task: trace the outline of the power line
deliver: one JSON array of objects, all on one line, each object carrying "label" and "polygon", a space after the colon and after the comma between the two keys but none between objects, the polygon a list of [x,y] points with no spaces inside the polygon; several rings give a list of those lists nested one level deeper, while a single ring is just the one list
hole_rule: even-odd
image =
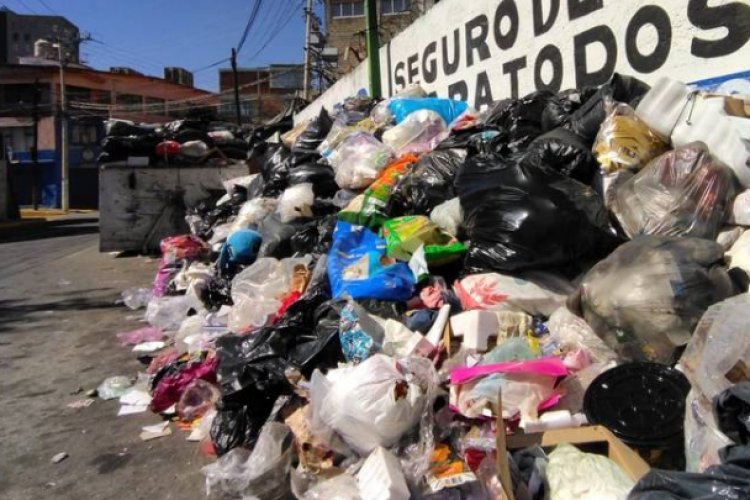
[{"label": "power line", "polygon": [[236,52],[239,53],[243,46],[251,29],[254,24],[264,0],[256,0],[242,35],[236,49]]},{"label": "power line", "polygon": [[37,0],[44,8],[52,14],[55,15],[60,15],[50,7],[49,6],[45,1],[46,0]]},{"label": "power line", "polygon": [[271,35],[261,46],[248,60],[249,61],[254,60],[257,56],[261,54],[266,47],[278,36],[289,23],[291,21],[293,12],[301,8],[304,4],[306,0],[301,0],[295,8],[294,6],[285,19],[282,15],[282,22],[275,27],[271,31]]},{"label": "power line", "polygon": [[24,7],[31,13],[35,15],[39,15],[38,14],[35,10],[30,8],[28,4],[26,4],[24,0],[17,0],[15,1]]}]

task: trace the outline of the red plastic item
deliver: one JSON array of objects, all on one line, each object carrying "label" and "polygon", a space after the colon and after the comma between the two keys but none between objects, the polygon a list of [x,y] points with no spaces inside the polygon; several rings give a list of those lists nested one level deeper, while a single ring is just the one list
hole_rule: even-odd
[{"label": "red plastic item", "polygon": [[180,153],[180,144],[175,141],[164,141],[156,145],[155,151],[158,156],[174,156]]}]

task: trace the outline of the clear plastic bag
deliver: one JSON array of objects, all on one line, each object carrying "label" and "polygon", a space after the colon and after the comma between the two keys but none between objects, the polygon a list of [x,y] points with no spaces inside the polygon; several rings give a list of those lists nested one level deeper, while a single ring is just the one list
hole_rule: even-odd
[{"label": "clear plastic bag", "polygon": [[393,159],[393,153],[391,149],[379,141],[371,134],[364,132],[358,132],[348,136],[329,156],[328,161],[334,169],[336,183],[343,189],[365,189],[376,180],[381,172]]},{"label": "clear plastic bag", "polygon": [[658,156],[668,151],[669,145],[663,141],[642,121],[636,116],[633,108],[626,104],[609,101],[607,105],[607,117],[601,126],[594,145],[594,151],[599,162],[606,173],[627,169],[639,169]]},{"label": "clear plastic bag", "polygon": [[254,449],[249,454],[246,449],[236,448],[220,457],[215,463],[205,466],[202,470],[206,478],[206,489],[209,496],[214,492],[232,497],[255,498],[262,500],[285,500],[290,493],[289,475],[293,451],[291,430],[285,425],[275,422],[268,422],[262,428]]},{"label": "clear plastic bag", "polygon": [[[730,278],[723,266],[723,248],[713,241],[690,238],[642,237],[622,245],[608,257],[594,266],[583,278],[580,291],[580,302],[585,320],[607,344],[625,359],[669,363],[676,347],[686,344],[700,318],[708,307],[734,294],[734,288]],[[571,305],[577,297],[571,296]]]},{"label": "clear plastic bag", "polygon": [[691,390],[686,400],[685,425],[685,446],[686,472],[702,472],[710,466],[720,464],[719,450],[734,443],[717,429],[710,402],[706,400],[695,390]]},{"label": "clear plastic bag", "polygon": [[248,201],[243,204],[231,227],[233,231],[247,228],[256,227],[268,215],[276,209],[278,202],[276,199],[259,197]]},{"label": "clear plastic bag", "polygon": [[725,226],[719,233],[716,240],[726,251],[730,250],[732,246],[736,243],[745,232],[745,228],[740,226]]},{"label": "clear plastic bag", "polygon": [[133,386],[133,382],[131,378],[126,376],[114,376],[106,379],[101,383],[97,389],[98,395],[102,400],[108,400],[118,398],[124,394]]},{"label": "clear plastic bag", "polygon": [[362,457],[379,446],[389,447],[395,445],[404,434],[418,425],[427,406],[432,404],[437,383],[437,375],[429,360],[422,358],[410,358],[398,361],[381,354],[376,354],[354,367],[329,371],[324,380],[314,380],[311,389],[311,398],[313,409],[312,429],[315,433],[315,422],[334,431]]},{"label": "clear plastic bag", "polygon": [[285,224],[299,218],[308,217],[312,217],[312,206],[315,200],[315,196],[313,191],[313,187],[311,183],[303,183],[291,187],[285,190],[279,199],[278,208],[281,222]]},{"label": "clear plastic bag", "polygon": [[354,476],[344,473],[329,479],[321,482],[314,486],[305,493],[301,500],[359,500],[360,498],[357,480]]},{"label": "clear plastic bag", "polygon": [[304,257],[279,260],[269,257],[258,258],[253,264],[235,276],[232,282],[232,297],[234,304],[230,312],[228,326],[233,332],[241,332],[252,327],[259,327],[265,325],[270,317],[278,310],[281,304],[281,300],[290,290],[291,280],[295,267],[300,265],[307,268],[312,260],[310,255]]},{"label": "clear plastic bag", "polygon": [[383,133],[383,143],[396,152],[399,156],[408,153],[414,153],[418,154],[431,152],[441,142],[448,137],[450,131],[446,123],[437,112],[428,110],[420,110],[410,114],[398,125]]},{"label": "clear plastic bag", "polygon": [[121,294],[122,300],[127,307],[132,310],[137,310],[147,306],[151,298],[151,289],[134,287],[124,290]]},{"label": "clear plastic bag", "polygon": [[202,379],[195,379],[186,387],[176,406],[177,414],[185,421],[192,421],[204,415],[213,408],[220,397],[219,389],[214,385]]},{"label": "clear plastic bag", "polygon": [[179,329],[183,321],[192,312],[200,312],[204,310],[203,305],[199,299],[192,295],[185,295],[183,296],[173,296],[155,297],[150,301],[146,310],[145,318],[148,323],[164,331],[175,331]]},{"label": "clear plastic bag", "polygon": [[320,145],[317,150],[325,159],[350,135],[357,132],[363,132],[374,133],[378,126],[370,117],[359,121],[353,124],[350,123],[350,117],[346,114],[337,117],[332,126],[331,130],[324,141]]},{"label": "clear plastic bag", "polygon": [[733,172],[714,159],[701,143],[694,143],[662,155],[651,162],[637,174],[617,188],[611,208],[626,234],[632,238],[640,234],[671,236],[687,236],[700,238],[715,239],[728,217],[735,194],[735,180]]},{"label": "clear plastic bag", "polygon": [[745,190],[736,197],[733,204],[731,221],[735,224],[743,226],[750,226],[750,190]]},{"label": "clear plastic bag", "polygon": [[728,263],[730,267],[740,268],[750,275],[750,231],[745,231],[732,246],[727,253]]},{"label": "clear plastic bag", "polygon": [[734,384],[747,379],[750,368],[750,338],[747,334],[747,326],[750,322],[750,293],[745,293],[711,306],[702,317],[680,360],[680,367],[694,389],[698,389],[706,399],[711,400]]},{"label": "clear plastic bag", "polygon": [[566,307],[561,307],[550,316],[547,326],[550,333],[550,339],[554,342],[564,351],[572,351],[578,349],[584,349],[590,356],[592,363],[607,363],[618,360],[617,354],[600,338],[596,334],[584,319],[573,314]]}]

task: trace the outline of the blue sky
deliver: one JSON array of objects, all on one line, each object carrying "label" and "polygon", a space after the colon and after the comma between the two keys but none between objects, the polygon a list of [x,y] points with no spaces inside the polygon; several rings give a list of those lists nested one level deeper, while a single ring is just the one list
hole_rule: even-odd
[{"label": "blue sky", "polygon": [[[98,69],[106,69],[112,66],[129,66],[146,74],[161,76],[163,66],[177,66],[195,70],[229,57],[231,47],[238,43],[255,0],[0,0],[0,4],[18,13],[57,14],[64,16],[96,40],[82,45],[81,52],[87,64]],[[260,66],[272,63],[294,63],[303,61],[304,24],[302,10],[303,0],[264,0],[257,19],[238,58],[238,66]],[[218,90],[218,66],[194,73],[196,86],[210,90]],[[260,53],[256,54],[272,35],[276,35]],[[221,67],[230,67],[226,61]]]}]

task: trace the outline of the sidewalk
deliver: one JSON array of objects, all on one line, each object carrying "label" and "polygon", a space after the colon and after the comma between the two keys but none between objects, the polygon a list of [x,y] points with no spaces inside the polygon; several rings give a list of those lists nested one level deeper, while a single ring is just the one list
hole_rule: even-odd
[{"label": "sidewalk", "polygon": [[36,228],[42,226],[46,223],[52,221],[68,219],[74,219],[83,216],[89,216],[97,212],[93,210],[70,210],[66,213],[59,209],[42,208],[37,210],[30,208],[22,208],[20,211],[21,215],[21,219],[16,220],[0,221],[0,234],[5,231],[18,230],[22,230],[26,228]]}]

